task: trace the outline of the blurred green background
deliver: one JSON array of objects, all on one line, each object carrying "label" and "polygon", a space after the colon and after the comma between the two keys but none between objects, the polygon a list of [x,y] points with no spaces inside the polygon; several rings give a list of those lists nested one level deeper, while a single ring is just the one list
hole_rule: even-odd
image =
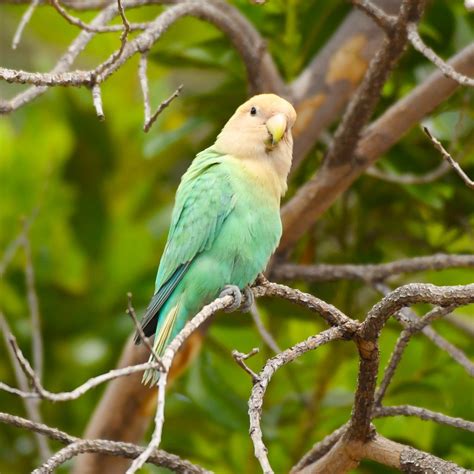
[{"label": "blurred green background", "polygon": [[[183,94],[164,111],[148,134],[142,132],[143,104],[137,77],[137,56],[132,59],[103,85],[105,122],[97,121],[88,89],[56,88],[11,115],[0,117],[0,255],[21,229],[21,218],[40,209],[30,232],[45,343],[45,386],[52,391],[70,390],[92,376],[111,369],[133,327],[125,312],[127,291],[133,292],[135,305],[141,314],[152,293],[156,270],[165,241],[174,193],[180,177],[196,153],[210,144],[231,113],[246,97],[245,71],[237,54],[217,28],[193,19],[183,19],[171,28],[150,53],[149,73],[152,104],[158,104],[183,82]],[[402,186],[364,176],[330,208],[298,246],[292,258],[294,262],[374,263],[438,252],[472,253],[474,246],[474,195],[452,171],[431,184]],[[246,352],[257,346],[263,350],[248,363],[257,371],[271,354],[262,342],[249,315],[221,315],[213,325],[200,356],[184,377],[178,380],[168,394],[162,447],[218,473],[259,472],[248,433],[247,402],[251,387],[250,378],[232,361],[231,349]],[[305,356],[275,376],[266,395],[262,428],[275,472],[285,472],[315,442],[346,421],[350,413],[357,373],[357,357],[354,345],[337,342]],[[260,7],[243,0],[234,2],[265,37],[283,76],[291,82],[333,33],[351,8],[344,1],[271,1]],[[414,404],[466,419],[474,418],[474,384],[464,370],[425,338],[416,337],[409,347],[386,398],[385,404]],[[0,48],[2,66],[48,71],[78,32],[49,6],[37,9],[16,52],[8,46],[26,6],[0,5]],[[374,422],[383,435],[474,469],[474,434],[402,416]],[[474,177],[474,94],[464,87],[426,121],[436,136],[443,140],[470,176]],[[474,38],[474,16],[458,1],[431,1],[421,27],[424,39],[446,59]],[[0,282],[0,307],[29,358],[31,337],[24,278],[25,257],[20,250]],[[265,323],[283,349],[324,328],[320,318],[284,301],[258,301]],[[440,157],[417,126],[382,158],[378,167],[394,173],[424,173],[440,165]],[[291,283],[339,307],[352,317],[362,318],[379,296],[363,284],[343,281],[323,284]],[[32,434],[0,425],[0,473],[26,473],[38,465],[39,460]],[[72,402],[42,405],[45,422],[79,437],[103,391],[103,386]],[[410,49],[384,88],[378,114],[420,82],[434,68]],[[474,270],[457,269],[440,272],[427,272],[396,279],[394,283],[421,281],[443,285],[472,283]],[[93,68],[119,44],[117,33],[97,36],[77,62],[80,68]],[[317,168],[327,145],[318,142],[291,183],[288,198]],[[467,335],[442,321],[433,326],[473,358],[474,346]],[[397,324],[390,321],[381,339],[383,369],[400,330]],[[0,392],[0,409],[24,416],[24,409],[19,398]],[[0,348],[0,380],[16,385],[3,343]],[[154,17],[162,7],[150,7],[127,12],[128,19],[141,22]],[[23,88],[0,83],[0,96],[6,99]],[[364,462],[357,472],[391,472],[378,465]],[[462,318],[474,318],[473,305],[455,311]],[[94,17],[92,12],[79,15],[86,21]],[[146,467],[142,472],[160,472],[156,467]]]}]

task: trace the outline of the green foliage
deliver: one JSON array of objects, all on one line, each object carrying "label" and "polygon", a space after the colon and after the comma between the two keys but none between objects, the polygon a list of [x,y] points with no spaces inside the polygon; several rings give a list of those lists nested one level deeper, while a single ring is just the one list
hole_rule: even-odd
[{"label": "green foliage", "polygon": [[[245,72],[237,53],[217,29],[192,18],[175,24],[151,52],[149,70],[152,104],[157,104],[183,82],[185,91],[159,118],[148,135],[142,132],[143,112],[135,58],[103,85],[105,123],[95,118],[88,89],[56,89],[0,121],[0,249],[5,249],[21,229],[20,218],[40,209],[30,232],[45,343],[45,386],[52,391],[69,390],[94,375],[112,368],[132,327],[124,312],[127,292],[132,290],[136,307],[141,314],[152,293],[157,265],[165,242],[174,193],[179,179],[194,155],[208,145],[246,93]],[[439,252],[472,252],[474,248],[474,199],[457,175],[451,172],[425,185],[398,185],[363,176],[322,218],[298,246],[293,260],[304,262],[378,262]],[[232,348],[245,352],[258,345],[264,349],[248,363],[257,371],[269,356],[248,315],[220,315],[212,326],[199,359],[169,392],[163,447],[219,473],[258,472],[249,438],[246,405],[252,383],[230,357]],[[313,352],[276,374],[267,393],[262,426],[276,472],[286,471],[312,444],[346,421],[350,412],[357,371],[356,347],[340,343]],[[281,72],[289,80],[293,80],[333,33],[350,7],[342,2],[273,1],[260,8],[245,0],[235,2],[266,38]],[[416,337],[407,350],[387,397],[386,404],[414,404],[468,419],[474,414],[473,382],[461,368],[424,338]],[[6,48],[22,12],[19,6],[2,7],[2,62],[32,70],[47,70],[77,32],[50,8],[38,9],[16,53]],[[473,436],[445,426],[402,417],[375,421],[383,434],[474,469]],[[474,176],[474,118],[472,93],[462,89],[426,120],[433,132],[445,142],[470,176]],[[442,56],[447,58],[473,39],[474,19],[459,2],[432,2],[421,28],[425,39]],[[24,256],[20,250],[0,283],[0,305],[28,357],[31,336],[24,280]],[[265,323],[283,349],[324,328],[319,318],[286,302],[260,301]],[[378,167],[393,173],[424,173],[438,166],[441,159],[421,131],[415,128],[382,159]],[[379,296],[359,283],[340,282],[320,284],[298,283],[298,287],[330,302],[352,316],[362,318]],[[0,430],[0,472],[28,472],[39,463],[34,442],[29,433],[2,426]],[[82,432],[103,390],[98,389],[74,402],[44,406],[45,421],[78,436]],[[409,51],[386,85],[378,114],[404,95],[433,69],[417,52]],[[404,276],[393,282],[427,281],[439,284],[471,283],[474,276],[472,270],[461,269]],[[119,44],[116,34],[96,38],[79,61],[82,68],[95,64]],[[473,358],[474,346],[466,336],[442,321],[434,327]],[[325,147],[319,143],[290,186],[290,195],[312,174]],[[399,333],[399,326],[390,322],[381,339],[383,368]],[[0,348],[0,380],[16,385],[4,347]],[[0,405],[14,413],[25,414],[20,400],[0,391]],[[140,21],[161,10],[131,11],[128,18]],[[363,463],[358,472],[384,472],[377,464]],[[0,84],[0,94],[5,97],[17,88]],[[472,306],[455,312],[473,318]],[[150,467],[143,472],[160,472]]]}]

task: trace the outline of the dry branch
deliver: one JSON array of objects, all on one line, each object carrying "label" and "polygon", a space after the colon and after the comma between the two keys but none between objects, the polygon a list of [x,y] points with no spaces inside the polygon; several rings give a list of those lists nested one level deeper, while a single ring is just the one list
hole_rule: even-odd
[{"label": "dry branch", "polygon": [[32,16],[37,7],[41,0],[32,0],[28,8],[23,15],[15,33],[13,37],[11,48],[16,49],[21,40],[22,35],[25,28],[31,19]]},{"label": "dry branch", "polygon": [[453,268],[474,268],[474,255],[459,255],[435,254],[430,256],[417,257],[399,260],[388,263],[376,264],[331,264],[300,265],[289,263],[276,264],[272,270],[272,278],[287,280],[301,280],[315,282],[330,281],[343,279],[356,280],[371,282],[383,281],[391,277],[406,273]]},{"label": "dry branch", "polygon": [[[14,389],[3,383],[0,385],[0,389],[5,390],[10,393],[21,396],[28,391],[28,381],[17,359],[13,350],[8,341],[8,334],[10,334],[10,329],[7,321],[2,312],[0,312],[0,331],[2,332],[7,350],[15,375],[17,383],[20,389]],[[23,397],[23,401],[26,412],[32,422],[42,423],[42,417],[37,400],[32,400],[27,397]],[[47,459],[51,454],[50,449],[45,439],[40,436],[35,435],[36,440],[41,459]]]},{"label": "dry branch", "polygon": [[107,381],[137,373],[140,373],[148,369],[160,369],[162,363],[156,362],[152,362],[128,366],[123,368],[110,370],[109,372],[91,378],[72,391],[66,392],[54,393],[47,390],[43,387],[40,380],[28,361],[23,354],[16,341],[17,340],[8,330],[5,334],[12,349],[15,357],[24,373],[28,378],[34,388],[34,392],[27,392],[25,387],[20,395],[24,398],[42,398],[54,402],[62,402],[74,400],[80,397],[90,390]]},{"label": "dry branch", "polygon": [[250,430],[250,435],[253,441],[255,454],[265,474],[273,473],[267,454],[268,451],[263,442],[263,437],[260,422],[265,392],[272,377],[279,368],[291,362],[305,353],[329,342],[346,337],[347,333],[341,328],[331,328],[321,333],[310,337],[306,340],[288,349],[268,360],[263,368],[255,380],[251,395],[248,404],[249,408]]},{"label": "dry branch", "polygon": [[389,317],[397,312],[404,307],[418,303],[428,303],[440,306],[449,306],[453,305],[458,306],[469,304],[474,302],[474,284],[454,286],[443,286],[441,287],[430,284],[416,283],[412,283],[400,287],[390,293],[386,296],[369,311],[366,320],[362,323],[361,332],[361,336],[369,340],[373,340],[377,339],[379,333]]},{"label": "dry branch", "polygon": [[[67,452],[72,455],[76,455],[80,452],[93,452],[133,459],[140,455],[143,452],[143,448],[130,443],[119,442],[99,439],[93,440],[82,440],[59,430],[40,423],[6,413],[0,412],[0,423],[6,424],[31,431],[38,434],[43,435],[67,445],[75,444],[75,453]],[[197,466],[172,454],[160,450],[153,453],[149,460],[152,464],[169,468],[175,472],[182,473],[208,474],[208,471]],[[52,472],[46,470],[38,472]]]},{"label": "dry branch", "polygon": [[443,158],[454,170],[461,178],[463,181],[469,188],[474,189],[474,181],[470,179],[462,169],[459,164],[455,161],[443,146],[440,141],[435,138],[431,133],[427,127],[423,127],[424,131],[431,141],[433,145],[441,154]]},{"label": "dry branch", "polygon": [[408,37],[414,48],[421,53],[441,70],[445,76],[450,78],[459,83],[460,85],[474,87],[474,79],[471,78],[459,73],[452,67],[444,61],[430,48],[422,40],[418,32],[417,25],[412,23],[408,25]]},{"label": "dry branch", "polygon": [[[126,40],[131,25],[126,21],[120,1],[117,5],[112,4],[98,14],[90,24],[89,31],[83,30],[50,73],[33,73],[5,68],[0,68],[0,79],[14,83],[27,83],[38,87],[31,88],[10,100],[0,103],[0,113],[8,113],[24,105],[46,91],[48,86],[93,86],[104,81],[115,72],[134,54],[147,52],[169,27],[182,17],[191,16],[210,22],[223,31],[229,38],[241,56],[247,69],[250,86],[254,90],[268,89],[280,92],[281,80],[260,36],[253,26],[233,7],[219,1],[203,3],[190,0],[170,7],[151,22],[139,36],[128,42]],[[66,72],[94,36],[97,28],[103,26],[119,14],[122,18],[123,24],[120,49],[111,54],[108,59],[94,69],[86,71],[80,70]],[[130,0],[122,3],[125,9],[154,2],[143,0]]]},{"label": "dry branch", "polygon": [[[300,188],[296,195],[282,208],[282,216],[284,228],[283,236],[278,250],[280,254],[287,252],[294,244],[313,224],[320,215],[362,174],[409,130],[430,112],[447,99],[459,86],[457,82],[444,76],[440,71],[436,71],[410,93],[387,110],[365,130],[358,143],[354,154],[356,158],[351,161],[347,156],[344,165],[333,166],[326,160],[313,178]],[[465,48],[450,60],[449,64],[459,72],[466,74],[474,74],[474,44]]]},{"label": "dry branch", "polygon": [[400,362],[404,351],[410,340],[413,335],[421,331],[436,318],[444,316],[451,313],[454,307],[449,306],[447,307],[436,307],[421,319],[409,324],[401,333],[396,343],[387,366],[384,372],[383,378],[377,391],[374,402],[376,406],[380,404]]},{"label": "dry branch", "polygon": [[474,432],[474,421],[469,421],[459,418],[452,417],[423,408],[407,405],[401,405],[399,406],[387,406],[376,408],[374,411],[374,418],[397,416],[414,416],[423,420],[432,421],[454,427]]}]

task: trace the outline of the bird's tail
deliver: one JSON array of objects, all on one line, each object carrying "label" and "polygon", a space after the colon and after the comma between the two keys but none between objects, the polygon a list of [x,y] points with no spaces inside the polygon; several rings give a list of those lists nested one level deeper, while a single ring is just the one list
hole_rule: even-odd
[{"label": "bird's tail", "polygon": [[[180,312],[180,305],[179,300],[164,316],[160,316],[158,322],[154,340],[153,348],[154,352],[158,357],[162,357],[167,346],[182,328],[184,321],[180,322],[178,316]],[[160,373],[157,369],[148,369],[143,373],[142,383],[151,386],[156,385],[159,379]],[[155,358],[151,354],[148,362],[153,362]]]}]

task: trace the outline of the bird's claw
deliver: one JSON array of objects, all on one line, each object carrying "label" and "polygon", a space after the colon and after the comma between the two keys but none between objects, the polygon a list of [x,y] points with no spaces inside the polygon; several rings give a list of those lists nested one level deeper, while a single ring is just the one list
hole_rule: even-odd
[{"label": "bird's claw", "polygon": [[254,295],[250,287],[246,286],[243,291],[244,298],[244,302],[243,303],[241,302],[240,308],[239,308],[241,312],[246,313],[250,311],[254,303]]},{"label": "bird's claw", "polygon": [[225,312],[228,313],[232,312],[238,309],[242,312],[249,312],[254,302],[254,296],[252,290],[247,286],[242,291],[235,285],[226,285],[218,297],[231,296],[235,299],[231,305],[224,309]]},{"label": "bird's claw", "polygon": [[226,285],[218,297],[233,296],[234,300],[232,304],[224,309],[224,312],[228,313],[232,312],[236,310],[241,306],[242,300],[242,294],[239,288],[235,285]]}]

